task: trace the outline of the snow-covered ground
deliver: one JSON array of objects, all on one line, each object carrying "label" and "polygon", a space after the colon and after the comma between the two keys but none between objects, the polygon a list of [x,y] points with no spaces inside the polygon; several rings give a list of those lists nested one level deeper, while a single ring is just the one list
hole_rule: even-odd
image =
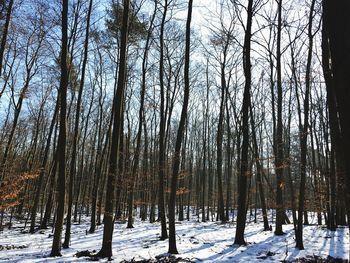
[{"label": "snow-covered ground", "polygon": [[[270,231],[266,232],[262,231],[262,223],[247,223],[245,235],[248,246],[240,246],[233,245],[235,233],[235,223],[222,224],[215,222],[200,223],[195,221],[177,223],[177,245],[179,253],[178,257],[196,262],[269,262],[294,261],[299,258],[314,256],[340,258],[346,259],[349,254],[349,230],[343,226],[333,233],[324,227],[315,225],[304,226],[304,242],[305,250],[301,251],[294,248],[295,244],[293,226],[289,225],[284,226],[285,236],[276,236]],[[99,226],[94,234],[87,234],[89,226],[88,219],[80,225],[72,225],[72,237],[70,249],[62,249],[62,258],[48,258],[52,241],[52,234],[51,229],[41,230],[34,234],[23,233],[21,224],[15,223],[13,229],[0,232],[0,262],[86,262],[88,258],[78,258],[74,256],[78,251],[89,250],[97,250],[101,247],[103,227]],[[168,248],[168,240],[163,241],[159,240],[160,227],[159,223],[151,224],[147,222],[142,222],[137,219],[133,229],[126,229],[126,224],[115,224],[113,243],[113,259],[117,262],[125,260],[147,260],[166,253]]]}]

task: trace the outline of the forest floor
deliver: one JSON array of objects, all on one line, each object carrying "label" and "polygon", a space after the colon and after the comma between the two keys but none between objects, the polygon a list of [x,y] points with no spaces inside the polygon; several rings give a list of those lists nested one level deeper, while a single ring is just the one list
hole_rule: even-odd
[{"label": "forest floor", "polygon": [[[160,223],[142,222],[137,218],[132,229],[127,229],[126,224],[120,222],[115,225],[113,241],[113,261],[118,262],[297,262],[345,262],[349,254],[349,232],[347,227],[339,227],[334,233],[328,230],[323,226],[312,225],[304,226],[304,244],[305,250],[299,251],[295,246],[293,225],[285,225],[284,230],[286,234],[282,236],[276,236],[270,231],[263,231],[263,223],[247,223],[245,234],[247,246],[239,246],[233,245],[235,233],[235,223],[221,224],[217,222],[206,222],[188,221],[178,222],[176,226],[177,232],[177,246],[179,253],[175,258],[166,254],[168,247],[168,240],[159,241]],[[99,226],[94,234],[87,233],[89,226],[89,220],[85,219],[80,225],[74,224],[72,228],[72,236],[70,248],[62,250],[62,257],[56,258],[48,257],[52,242],[52,229],[40,230],[34,234],[28,234],[28,227],[23,231],[23,222],[14,222],[12,229],[5,229],[0,232],[0,262],[81,262],[92,261],[87,257],[77,257],[76,252],[84,251],[97,252],[101,245],[102,241],[103,226]],[[310,224],[315,222],[316,218],[311,218]]]}]

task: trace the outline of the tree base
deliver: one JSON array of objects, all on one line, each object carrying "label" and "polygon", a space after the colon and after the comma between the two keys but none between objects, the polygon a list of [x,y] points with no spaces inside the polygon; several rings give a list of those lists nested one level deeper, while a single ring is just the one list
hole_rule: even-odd
[{"label": "tree base", "polygon": [[244,241],[246,240],[238,240],[236,241],[235,239],[234,245],[242,246],[246,246],[248,244]]},{"label": "tree base", "polygon": [[67,249],[69,248],[69,244],[63,243],[62,246],[62,248]]},{"label": "tree base", "polygon": [[277,236],[281,236],[287,234],[285,232],[281,231],[276,231],[273,233]]},{"label": "tree base", "polygon": [[303,244],[296,244],[296,246],[295,247],[299,250],[304,250],[304,248]]},{"label": "tree base", "polygon": [[51,251],[50,255],[48,256],[51,257],[60,257],[63,255],[58,251]]},{"label": "tree base", "polygon": [[264,227],[264,230],[262,231],[272,231],[272,228],[268,227]]},{"label": "tree base", "polygon": [[169,247],[168,253],[171,254],[179,254],[176,248],[172,248],[170,249]]},{"label": "tree base", "polygon": [[112,259],[112,253],[107,251],[106,250],[102,248],[97,254],[91,255],[92,258],[108,258],[109,261],[113,260]]}]

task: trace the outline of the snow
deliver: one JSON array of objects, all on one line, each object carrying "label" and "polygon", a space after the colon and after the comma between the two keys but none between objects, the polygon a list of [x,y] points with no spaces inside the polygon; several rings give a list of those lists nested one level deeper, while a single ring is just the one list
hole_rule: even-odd
[{"label": "snow", "polygon": [[[349,232],[347,227],[340,227],[334,232],[327,230],[325,226],[310,225],[304,227],[304,244],[305,250],[301,251],[295,248],[293,225],[285,225],[283,228],[286,234],[282,236],[276,236],[270,231],[262,231],[263,227],[262,223],[247,223],[245,237],[248,246],[241,246],[233,245],[235,233],[235,223],[221,224],[217,222],[199,222],[195,221],[184,221],[176,223],[177,237],[177,247],[180,254],[175,256],[197,262],[279,262],[283,260],[292,261],[310,256],[341,258],[346,259],[349,254]],[[0,262],[86,262],[88,258],[78,258],[74,256],[78,251],[89,250],[99,250],[102,240],[103,226],[99,226],[94,234],[87,233],[89,226],[89,219],[87,218],[79,225],[73,224],[72,229],[72,237],[70,249],[62,249],[62,257],[52,258],[48,257],[52,242],[52,229],[40,230],[34,234],[30,234],[23,230],[23,223],[16,222],[10,230],[6,229],[0,233]],[[126,229],[126,223],[119,223],[115,224],[113,240],[113,259],[117,262],[124,260],[147,260],[166,253],[168,249],[168,240],[159,241],[160,223],[142,222],[137,218],[132,229]],[[107,259],[99,261],[106,263]]]}]

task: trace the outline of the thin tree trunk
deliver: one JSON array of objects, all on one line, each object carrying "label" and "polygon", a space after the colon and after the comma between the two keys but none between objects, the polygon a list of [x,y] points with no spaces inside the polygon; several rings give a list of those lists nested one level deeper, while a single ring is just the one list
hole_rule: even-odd
[{"label": "thin tree trunk", "polygon": [[[230,122],[229,107],[227,102],[226,104],[226,116],[227,136],[227,145],[226,149],[227,155],[227,168],[226,197],[226,212],[225,217],[226,215],[226,221],[230,221],[230,210],[232,206],[231,201],[231,191],[232,193],[231,186],[231,181],[233,172],[232,167],[232,161],[231,143],[231,139],[232,135],[231,131]],[[226,101],[228,101],[229,92],[227,88],[226,95]]]},{"label": "thin tree trunk", "polygon": [[283,96],[281,74],[281,42],[282,20],[282,0],[278,0],[278,15],[277,38],[277,52],[276,57],[277,61],[277,65],[276,69],[277,73],[277,124],[276,129],[275,150],[276,148],[275,157],[276,181],[276,224],[275,235],[283,235],[284,233],[282,229],[283,222],[285,221],[284,214],[283,199],[282,190],[284,183],[283,179],[284,165],[283,140],[283,133],[282,112]]},{"label": "thin tree trunk", "polygon": [[66,225],[65,240],[64,238],[63,248],[69,248],[70,239],[71,231],[72,209],[73,203],[73,187],[76,174],[76,165],[77,147],[79,140],[79,125],[81,106],[82,97],[85,79],[85,74],[88,56],[88,49],[90,26],[90,20],[93,0],[89,0],[89,6],[87,15],[86,28],[84,47],[84,55],[82,65],[82,72],[80,82],[76,107],[76,111],[74,128],[73,143],[72,147],[70,169],[69,180],[68,203],[68,208],[66,220],[67,220]]},{"label": "thin tree trunk", "polygon": [[169,201],[169,248],[168,252],[172,254],[178,254],[176,243],[175,220],[175,208],[177,185],[178,175],[180,163],[180,159],[181,145],[183,140],[187,116],[187,112],[189,97],[190,85],[189,78],[190,56],[190,44],[191,26],[192,8],[193,0],[189,0],[188,5],[188,10],[186,26],[186,34],[184,74],[184,80],[185,84],[184,89],[184,99],[178,131],[176,140],[172,171],[171,186]]},{"label": "thin tree trunk", "polygon": [[68,26],[68,0],[62,0],[62,42],[60,63],[61,71],[60,92],[59,90],[60,102],[60,125],[58,141],[58,177],[57,192],[58,190],[58,199],[57,214],[56,218],[54,235],[51,252],[50,256],[61,256],[61,238],[63,226],[65,203],[66,163],[66,121],[67,99],[68,76],[67,59]]},{"label": "thin tree trunk", "polygon": [[207,60],[206,71],[206,102],[204,118],[203,124],[204,128],[203,139],[203,168],[202,189],[202,222],[206,222],[205,209],[205,205],[206,187],[206,183],[207,177],[206,179],[207,171],[207,161],[208,157],[207,142],[208,137],[207,136],[208,130],[209,128],[207,124],[208,122],[209,101],[209,84],[210,86],[209,79],[209,59]]},{"label": "thin tree trunk", "polygon": [[247,10],[247,21],[244,41],[243,54],[245,83],[243,99],[242,112],[242,130],[243,128],[240,167],[239,182],[237,221],[236,234],[234,243],[240,245],[245,245],[244,235],[246,220],[247,198],[247,182],[250,170],[249,165],[248,155],[249,145],[249,109],[251,102],[250,94],[251,84],[251,54],[250,56],[251,48],[251,34],[253,11],[253,0],[249,0]]},{"label": "thin tree trunk", "polygon": [[218,217],[224,224],[226,221],[224,209],[223,191],[222,180],[222,164],[223,160],[222,156],[223,152],[222,153],[223,131],[223,126],[225,106],[225,93],[226,89],[225,72],[225,61],[221,66],[221,97],[219,117],[218,123],[218,127],[216,139],[217,147],[217,156],[216,165],[218,184]]},{"label": "thin tree trunk", "polygon": [[117,90],[114,98],[115,108],[111,145],[109,160],[109,167],[107,177],[107,185],[105,205],[103,238],[102,247],[96,256],[104,258],[105,257],[111,258],[112,254],[112,242],[114,225],[113,222],[113,209],[115,202],[115,187],[117,167],[118,152],[120,141],[120,135],[122,132],[121,122],[123,114],[123,104],[124,92],[126,84],[127,54],[128,33],[129,23],[129,10],[130,0],[123,0],[123,16],[121,33],[120,64],[119,69]]},{"label": "thin tree trunk", "polygon": [[[309,127],[309,106],[310,86],[310,82],[311,78],[310,74],[311,70],[311,63],[313,47],[313,39],[312,26],[313,16],[314,10],[315,0],[313,0],[311,4],[309,17],[308,34],[309,42],[307,62],[306,68],[305,79],[305,87],[304,110],[304,122],[301,127],[301,118],[300,121],[300,150],[300,180],[299,195],[298,218],[296,232],[296,247],[300,250],[304,250],[303,239],[303,219],[304,207],[305,195],[306,173],[307,149],[307,135]],[[307,214],[306,219],[307,221]]]},{"label": "thin tree trunk", "polygon": [[128,219],[127,228],[133,228],[133,215],[134,195],[134,191],[136,179],[136,175],[139,164],[141,146],[141,142],[143,123],[145,122],[144,111],[144,107],[146,88],[146,80],[147,66],[149,46],[150,44],[153,26],[156,14],[157,6],[157,1],[155,1],[153,13],[148,31],[146,42],[144,49],[143,59],[142,64],[142,81],[140,95],[139,121],[138,127],[136,147],[133,166],[132,171],[130,182],[128,201]]},{"label": "thin tree trunk", "polygon": [[164,29],[167,12],[168,6],[168,0],[165,0],[163,13],[161,25],[160,30],[160,51],[159,70],[160,92],[160,113],[159,148],[159,169],[158,174],[159,178],[158,201],[158,210],[159,218],[161,222],[161,234],[160,239],[164,240],[168,238],[166,223],[165,206],[164,193],[165,169],[166,171],[165,162],[165,128],[166,118],[165,114],[164,81]]}]

